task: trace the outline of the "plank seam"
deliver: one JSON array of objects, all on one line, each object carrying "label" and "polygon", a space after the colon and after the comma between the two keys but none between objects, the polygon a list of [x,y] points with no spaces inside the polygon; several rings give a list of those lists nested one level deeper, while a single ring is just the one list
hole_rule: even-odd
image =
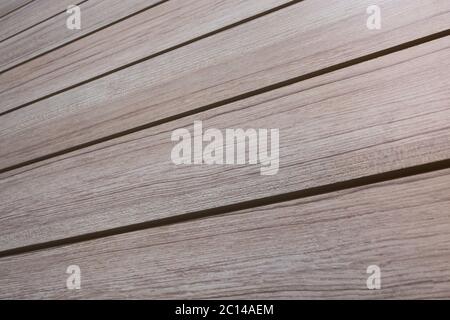
[{"label": "plank seam", "polygon": [[[189,116],[213,109],[231,103],[242,100],[300,82],[355,65],[379,58],[383,56],[387,55],[442,38],[450,35],[450,30],[448,29],[441,32],[417,39],[389,48],[363,56],[309,73],[280,82],[255,90],[244,93],[237,96],[216,102],[168,117],[110,135],[68,148],[39,157],[4,168],[0,169],[0,174],[39,162],[43,161],[104,142],[118,138],[140,131]],[[0,116],[13,111],[10,110],[0,115]]]},{"label": "plank seam", "polygon": [[18,10],[19,10],[24,7],[30,4],[36,0],[32,0],[28,2],[8,12],[2,16],[0,16],[0,20],[1,19]]},{"label": "plank seam", "polygon": [[[61,11],[45,19],[18,32],[4,39],[0,40],[0,44],[7,40],[12,38],[20,34],[37,26],[47,21],[52,19],[57,16],[66,12],[65,10],[63,11]],[[78,6],[88,1],[89,0],[84,0],[76,4]]]},{"label": "plank seam", "polygon": [[[161,0],[161,1],[153,4],[140,10],[135,12],[115,21],[108,24],[97,29],[87,33],[79,37],[48,50],[37,55],[12,66],[2,71],[0,71],[0,75],[22,65],[47,54],[51,52],[59,49],[72,43],[96,33],[123,21],[143,12],[151,9],[157,6],[169,1],[170,0]],[[16,110],[15,108],[0,114],[0,116],[11,111]],[[21,108],[24,106],[20,106],[16,108]],[[35,102],[25,104],[28,105]],[[86,0],[81,3],[87,2]]]},{"label": "plank seam", "polygon": [[[249,17],[213,31],[207,33],[163,50],[129,63],[122,66],[75,84],[26,103],[0,113],[0,116],[2,116],[15,111],[21,109],[38,102],[52,97],[75,88],[89,83],[105,77],[116,72],[126,69],[130,67],[170,52],[193,43],[212,36],[222,32],[236,27],[269,14],[301,2],[305,0],[294,0],[260,13],[256,15]],[[161,2],[154,5],[154,6],[165,3],[170,0],[165,0]],[[9,70],[8,68],[7,70],[0,72],[0,75]],[[38,56],[24,62],[25,63],[40,56]],[[97,30],[96,32],[101,30]]]},{"label": "plank seam", "polygon": [[65,238],[26,246],[18,248],[0,251],[0,258],[18,255],[30,252],[39,251],[60,246],[88,241],[142,230],[181,223],[198,219],[203,219],[222,214],[228,214],[233,212],[301,199],[367,186],[383,182],[392,181],[411,176],[419,175],[441,170],[450,169],[450,159],[438,161],[429,163],[376,174],[348,180],[305,189],[279,195],[271,196],[214,208],[179,215],[131,225]]}]

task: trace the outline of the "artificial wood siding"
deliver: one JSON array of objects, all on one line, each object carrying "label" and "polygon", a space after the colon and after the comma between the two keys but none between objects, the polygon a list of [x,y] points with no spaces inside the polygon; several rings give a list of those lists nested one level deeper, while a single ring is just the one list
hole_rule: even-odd
[{"label": "artificial wood siding", "polygon": [[[82,1],[82,30],[68,30],[65,25],[67,2],[31,1],[7,1],[0,8],[0,95],[0,298],[444,298],[450,298],[449,203],[450,171],[450,39],[449,34],[450,2],[433,0],[359,1],[206,0],[190,1]],[[279,170],[275,175],[261,175],[261,165],[175,165],[170,157],[174,144],[170,135],[178,128],[190,128],[200,119],[207,128],[277,128],[280,134]],[[79,265],[83,273],[83,289],[70,292],[65,287],[67,265]],[[366,267],[379,264],[383,273],[382,290],[366,289]],[[381,8],[382,29],[368,30],[366,7],[376,4]]]}]

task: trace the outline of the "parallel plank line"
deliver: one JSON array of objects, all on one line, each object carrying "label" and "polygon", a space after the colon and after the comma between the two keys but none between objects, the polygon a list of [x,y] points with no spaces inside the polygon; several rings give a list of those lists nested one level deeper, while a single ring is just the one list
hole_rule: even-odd
[{"label": "parallel plank line", "polygon": [[12,38],[45,22],[50,20],[66,11],[68,4],[80,5],[88,0],[62,0],[57,1],[51,0],[38,0],[31,3],[31,2],[5,17],[0,19],[0,30],[2,30],[0,38],[0,44],[5,41]]},{"label": "parallel plank line", "polygon": [[[218,0],[196,0],[195,2],[171,0],[150,11],[144,11],[140,14],[115,24],[113,28],[97,30],[95,36],[81,39],[16,68],[0,75],[2,108],[9,110],[0,113],[1,116],[94,81],[116,72],[159,56],[211,36],[284,8],[301,1],[274,0],[254,1],[233,0],[225,2]],[[177,18],[177,24],[172,22]],[[179,18],[180,13],[184,18]],[[20,94],[27,91],[26,95]]]},{"label": "parallel plank line", "polygon": [[320,6],[320,1],[302,2],[281,10],[143,62],[7,114],[0,117],[0,168],[6,168],[94,141],[153,123],[237,97],[321,70],[325,69],[435,34],[448,34],[449,2],[434,2],[427,7],[423,1],[378,1],[383,8],[384,26],[380,32],[367,29],[363,20],[366,8],[364,0],[357,6],[353,3],[341,1],[327,1],[327,5]]},{"label": "parallel plank line", "polygon": [[132,225],[91,233],[73,237],[64,238],[52,241],[22,247],[4,251],[0,251],[0,258],[18,255],[30,252],[43,250],[58,247],[65,245],[89,241],[147,229],[165,226],[211,217],[223,214],[231,214],[237,211],[277,204],[284,202],[328,194],[378,183],[390,181],[391,184],[396,182],[391,180],[403,178],[415,179],[412,176],[420,175],[446,169],[450,169],[450,159],[425,164],[358,178],[353,179],[287,193],[233,204],[175,216]]},{"label": "parallel plank line", "polygon": [[[359,187],[319,196],[237,211],[232,213],[98,239],[20,255],[0,258],[0,297],[22,299],[95,299],[118,298],[174,299],[211,298],[271,298],[290,299],[295,298],[368,299],[394,298],[401,299],[448,298],[450,294],[450,216],[448,212],[450,205],[450,169],[423,175]],[[67,266],[76,264],[81,268],[82,290],[66,290]],[[368,290],[366,284],[368,276],[366,270],[371,264],[381,267],[381,290]]]},{"label": "parallel plank line", "polygon": [[149,9],[168,0],[138,0],[130,1],[108,0],[92,0],[81,3],[80,7],[82,12],[82,30],[68,30],[66,27],[66,20],[68,16],[65,12],[57,15],[49,20],[39,24],[32,28],[23,32],[12,38],[0,43],[0,74],[1,74],[59,48],[95,33],[96,31],[104,29],[133,15]]},{"label": "parallel plank line", "polygon": [[375,59],[420,45],[446,37],[449,35],[448,31],[444,31],[439,33],[435,34],[390,48],[364,56],[339,64],[307,74],[249,92],[227,99],[220,101],[166,118],[124,131],[115,133],[115,134],[91,141],[33,159],[4,168],[0,170],[0,174],[14,170],[69,153],[111,140],[166,123],[216,108],[261,94],[274,90],[329,73],[353,66],[354,65]]},{"label": "parallel plank line", "polygon": [[[234,103],[112,140],[33,165],[0,174],[0,250],[4,251],[167,218],[284,194],[445,160],[450,158],[450,121],[449,90],[450,38],[447,37],[415,47]],[[190,128],[195,120],[203,120],[205,128],[278,128],[280,132],[280,168],[278,174],[271,176],[261,176],[259,166],[175,166],[169,158],[174,144],[170,139],[171,132],[180,127]]]},{"label": "parallel plank line", "polygon": [[0,19],[3,18],[9,14],[14,12],[36,0],[4,0],[0,5]]}]

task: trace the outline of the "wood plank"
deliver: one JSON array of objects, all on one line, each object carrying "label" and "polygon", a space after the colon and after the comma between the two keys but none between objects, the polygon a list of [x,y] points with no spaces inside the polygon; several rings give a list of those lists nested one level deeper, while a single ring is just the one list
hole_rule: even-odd
[{"label": "wood plank", "polygon": [[[408,298],[412,299],[449,298],[450,291],[450,169],[429,174],[360,187],[339,192],[234,212],[229,214],[148,229],[0,259],[0,299],[90,299],[125,298],[166,299],[211,298],[312,299],[316,298],[347,299]],[[81,270],[81,290],[66,290],[66,270],[68,265],[78,265]],[[367,290],[366,283],[368,275],[366,271],[371,264],[381,268],[381,290]]]},{"label": "wood plank", "polygon": [[13,36],[46,20],[58,14],[65,12],[68,6],[72,4],[77,4],[82,1],[70,0],[61,0],[57,1],[51,0],[36,0],[0,19],[0,31],[1,29],[0,41],[2,41]]},{"label": "wood plank", "polygon": [[[58,10],[63,12],[19,34],[0,43],[0,73],[15,66],[45,53],[49,51],[88,34],[108,25],[129,15],[161,2],[163,0],[135,0],[131,1],[111,0],[90,0],[80,4],[82,24],[80,30],[69,30],[66,26],[66,22],[68,15],[65,11],[66,7]],[[48,0],[55,6],[57,2]]]},{"label": "wood plank", "polygon": [[48,95],[57,92],[147,57],[154,55],[163,51],[238,22],[289,2],[288,0],[233,0],[225,2],[221,0],[172,0],[121,22],[87,37],[56,50],[0,75],[0,99],[4,108],[14,108]]},{"label": "wood plank", "polygon": [[[449,89],[450,37],[442,39],[273,91],[128,135],[13,171],[0,174],[0,249],[5,250],[190,213],[286,193],[446,159],[450,158],[450,94]],[[202,120],[204,128],[277,128],[280,132],[280,167],[277,175],[261,175],[259,165],[192,165],[176,166],[170,159],[174,144],[171,140],[172,131],[179,128],[191,128],[195,120]]]},{"label": "wood plank", "polygon": [[[426,0],[398,1],[360,1],[356,2],[323,0],[319,1],[305,1],[155,58],[122,70],[105,77],[0,117],[0,169],[69,148],[196,109],[255,90],[341,63],[446,29],[450,18],[450,2]],[[380,31],[368,30],[365,23],[367,5],[376,3],[383,8],[383,27]]]},{"label": "wood plank", "polygon": [[0,3],[0,17],[4,18],[3,17],[20,8],[33,1],[34,0],[2,0]]}]

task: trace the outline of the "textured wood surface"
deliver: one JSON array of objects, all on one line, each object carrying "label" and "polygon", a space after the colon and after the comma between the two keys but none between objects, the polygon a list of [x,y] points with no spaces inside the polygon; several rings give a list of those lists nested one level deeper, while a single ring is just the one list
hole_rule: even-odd
[{"label": "textured wood surface", "polygon": [[19,9],[29,3],[33,1],[34,0],[2,0],[0,3],[0,15],[1,19],[2,19],[9,14]]},{"label": "textured wood surface", "polygon": [[289,2],[285,0],[233,0],[229,1],[217,0],[171,0],[100,31],[88,37],[79,40],[0,75],[0,99],[3,108],[14,108],[54,93],[111,71],[189,41],[279,6]]},{"label": "textured wood surface", "polygon": [[[199,298],[422,298],[450,298],[450,28],[450,2],[441,0],[129,0],[57,0],[2,0],[0,4],[0,299]],[[193,122],[201,120],[205,129],[279,129],[279,169],[276,175],[261,175],[263,165],[175,165],[171,159],[173,130],[186,127],[193,134]],[[80,265],[82,273],[82,290],[69,291],[66,287],[68,265]],[[68,30],[66,26],[68,4],[81,5],[82,30]],[[367,269],[371,264],[381,267],[381,290],[367,290]],[[366,24],[373,4],[381,9],[381,30],[369,30]]]},{"label": "textured wood surface", "polygon": [[51,0],[37,0],[31,2],[15,11],[0,19],[0,42],[36,25],[54,16],[66,11],[68,5],[73,4],[78,4],[82,0],[57,0],[59,1]]},{"label": "textured wood surface", "polygon": [[[94,298],[288,298],[349,298],[354,299],[371,298],[448,298],[450,294],[450,216],[447,211],[450,206],[450,170],[346,190],[334,193],[235,212],[229,214],[149,229],[0,259],[0,298]],[[78,265],[81,269],[81,290],[66,290],[66,270],[69,265]],[[381,267],[381,290],[368,290],[366,286],[366,270],[371,264]]]},{"label": "textured wood surface", "polygon": [[[82,23],[81,30],[69,30],[66,26],[66,21],[69,16],[65,11],[66,7],[61,8],[61,13],[19,34],[0,43],[0,72],[4,71],[67,43],[75,40],[85,35],[110,24],[129,15],[158,3],[163,0],[133,0],[129,1],[117,0],[90,0],[80,4],[82,18],[81,23]],[[41,6],[39,2],[35,2],[40,10],[45,10],[46,6]],[[49,0],[55,7],[60,1]],[[75,1],[78,3],[82,1]]]},{"label": "textured wood surface", "polygon": [[305,1],[160,56],[114,73],[108,76],[36,103],[0,118],[1,169],[6,167],[101,138],[198,108],[251,91],[328,67],[437,32],[444,30],[448,27],[450,1],[421,1],[375,1],[383,6],[383,28],[379,30],[368,30],[365,23],[361,23],[361,13],[365,13],[366,5],[374,1],[327,1],[326,5],[319,1]]},{"label": "textured wood surface", "polygon": [[[442,39],[247,99],[142,131],[0,175],[0,249],[4,250],[189,213],[285,193],[446,159],[450,157],[450,114],[449,69],[450,59],[449,38]],[[261,176],[259,165],[223,166],[217,165],[175,166],[169,157],[174,144],[170,139],[173,130],[183,127],[191,127],[195,120],[203,120],[205,128],[278,128],[280,132],[280,168],[278,174],[271,176]]]}]

